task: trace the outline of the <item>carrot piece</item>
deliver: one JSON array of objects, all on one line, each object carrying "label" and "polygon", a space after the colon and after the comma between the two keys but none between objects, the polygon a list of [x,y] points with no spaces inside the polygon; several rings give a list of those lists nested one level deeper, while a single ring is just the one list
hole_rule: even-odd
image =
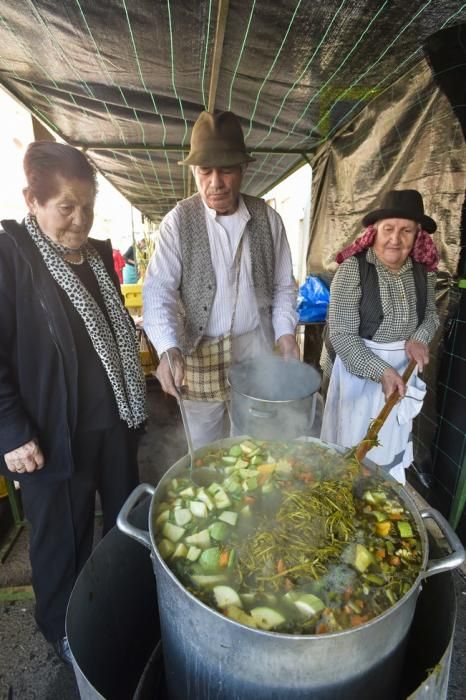
[{"label": "carrot piece", "polygon": [[283,559],[279,559],[276,564],[276,567],[277,573],[281,573],[286,570],[286,565]]},{"label": "carrot piece", "polygon": [[344,591],[343,595],[343,599],[346,601],[348,601],[352,595],[353,591],[352,587],[350,586]]},{"label": "carrot piece", "polygon": [[264,463],[259,465],[255,468],[262,474],[266,474],[269,475],[273,473],[275,471],[276,465],[273,463]]},{"label": "carrot piece", "polygon": [[402,514],[398,513],[391,513],[389,516],[390,520],[394,521],[398,521],[402,520]]},{"label": "carrot piece", "polygon": [[392,556],[389,560],[390,565],[395,566],[399,566],[401,562],[401,561],[400,557],[396,556]]},{"label": "carrot piece", "polygon": [[386,556],[386,550],[384,549],[379,549],[375,551],[375,554],[376,558],[380,559],[384,559]]},{"label": "carrot piece", "polygon": [[356,614],[350,616],[350,623],[352,627],[358,626],[362,624],[368,620],[368,616],[366,615],[356,615]]},{"label": "carrot piece", "polygon": [[328,632],[328,626],[323,623],[319,623],[316,627],[316,631],[315,629],[316,634],[322,634]]},{"label": "carrot piece", "polygon": [[256,501],[256,500],[254,497],[246,495],[244,498],[244,502],[249,505],[253,505]]},{"label": "carrot piece", "polygon": [[221,552],[219,559],[219,566],[221,567],[225,567],[228,565],[229,559],[229,551],[225,550]]},{"label": "carrot piece", "polygon": [[290,578],[286,577],[285,576],[284,583],[284,587],[286,591],[289,591],[293,589],[294,588],[294,584]]},{"label": "carrot piece", "polygon": [[195,461],[195,465],[196,467],[200,467],[203,466],[203,460],[201,459],[196,459]]},{"label": "carrot piece", "polygon": [[372,472],[368,469],[365,467],[361,467],[361,471],[362,475],[366,477],[370,476]]},{"label": "carrot piece", "polygon": [[259,476],[257,480],[258,485],[262,485],[269,481],[269,474],[264,473]]}]

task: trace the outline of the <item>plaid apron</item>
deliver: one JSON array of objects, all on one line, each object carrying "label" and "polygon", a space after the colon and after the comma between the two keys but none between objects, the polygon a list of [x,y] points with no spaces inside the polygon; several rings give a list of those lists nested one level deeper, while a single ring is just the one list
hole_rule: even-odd
[{"label": "plaid apron", "polygon": [[184,398],[197,401],[225,401],[228,397],[227,375],[232,361],[232,335],[238,296],[240,267],[243,239],[240,240],[235,258],[236,270],[235,297],[229,333],[223,335],[217,338],[201,340],[195,351],[191,354],[185,356]]}]

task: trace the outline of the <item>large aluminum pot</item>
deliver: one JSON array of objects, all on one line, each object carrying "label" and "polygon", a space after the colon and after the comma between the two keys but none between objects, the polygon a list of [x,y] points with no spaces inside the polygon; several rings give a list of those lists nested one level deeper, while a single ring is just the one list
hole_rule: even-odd
[{"label": "large aluminum pot", "polygon": [[[393,700],[397,697],[397,689],[408,634],[423,580],[436,573],[456,568],[464,559],[464,550],[459,540],[441,514],[432,509],[419,510],[404,488],[392,480],[403,501],[412,513],[421,536],[423,555],[421,570],[414,584],[402,599],[380,616],[357,628],[337,633],[303,636],[266,632],[244,626],[222,615],[201,602],[186,590],[170,570],[158,552],[152,526],[156,506],[163,496],[168,481],[188,469],[189,461],[187,455],[172,466],[155,488],[147,484],[140,485],[126,501],[116,523],[121,530],[140,542],[150,550],[156,578],[162,641],[166,662],[166,682],[171,700],[312,700]],[[424,519],[432,519],[441,529],[453,552],[439,560],[429,561],[427,532]],[[134,505],[144,492],[152,495],[147,531],[136,528],[127,521]],[[216,449],[230,446],[241,437],[213,443]]]},{"label": "large aluminum pot", "polygon": [[316,400],[321,381],[319,372],[310,365],[294,360],[285,360],[275,354],[248,360],[232,366],[228,378],[231,389],[231,418],[236,434],[247,434],[258,439],[275,439],[290,440],[304,435],[308,435],[314,421]]}]

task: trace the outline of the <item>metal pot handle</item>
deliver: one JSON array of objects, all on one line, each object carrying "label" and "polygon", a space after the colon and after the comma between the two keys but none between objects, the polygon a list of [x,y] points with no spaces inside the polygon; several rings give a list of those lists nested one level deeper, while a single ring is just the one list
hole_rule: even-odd
[{"label": "metal pot handle", "polygon": [[142,483],[136,487],[132,493],[128,497],[121,509],[117,518],[117,526],[120,531],[141,543],[150,550],[152,549],[151,543],[148,531],[140,529],[129,523],[128,518],[130,513],[142,495],[147,494],[153,495],[155,491],[155,487],[146,483]]},{"label": "metal pot handle", "polygon": [[440,512],[434,509],[425,509],[420,511],[420,514],[423,519],[431,518],[437,524],[446,540],[452,552],[444,558],[433,560],[429,560],[425,571],[422,575],[422,578],[427,578],[438,573],[451,570],[461,566],[465,558],[465,550],[460,540],[453,530],[448,522]]}]

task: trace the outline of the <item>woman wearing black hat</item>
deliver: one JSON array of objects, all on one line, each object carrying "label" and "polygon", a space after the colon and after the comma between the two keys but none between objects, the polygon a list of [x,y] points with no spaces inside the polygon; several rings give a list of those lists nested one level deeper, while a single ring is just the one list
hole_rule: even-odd
[{"label": "woman wearing black hat", "polygon": [[328,332],[321,359],[322,368],[330,379],[320,439],[346,447],[353,447],[362,439],[371,420],[378,414],[386,398],[397,389],[404,398],[386,422],[379,435],[380,446],[371,450],[367,456],[388,471],[401,482],[405,482],[404,470],[412,463],[413,453],[410,437],[413,417],[420,411],[425,393],[425,384],[414,373],[406,389],[400,376],[410,360],[415,360],[420,371],[429,362],[429,345],[439,324],[435,306],[435,283],[438,254],[430,236],[436,229],[436,223],[425,214],[421,194],[414,190],[389,191],[378,209],[365,216],[362,223],[367,227],[363,235],[336,256],[339,266],[332,283],[328,317]]}]

